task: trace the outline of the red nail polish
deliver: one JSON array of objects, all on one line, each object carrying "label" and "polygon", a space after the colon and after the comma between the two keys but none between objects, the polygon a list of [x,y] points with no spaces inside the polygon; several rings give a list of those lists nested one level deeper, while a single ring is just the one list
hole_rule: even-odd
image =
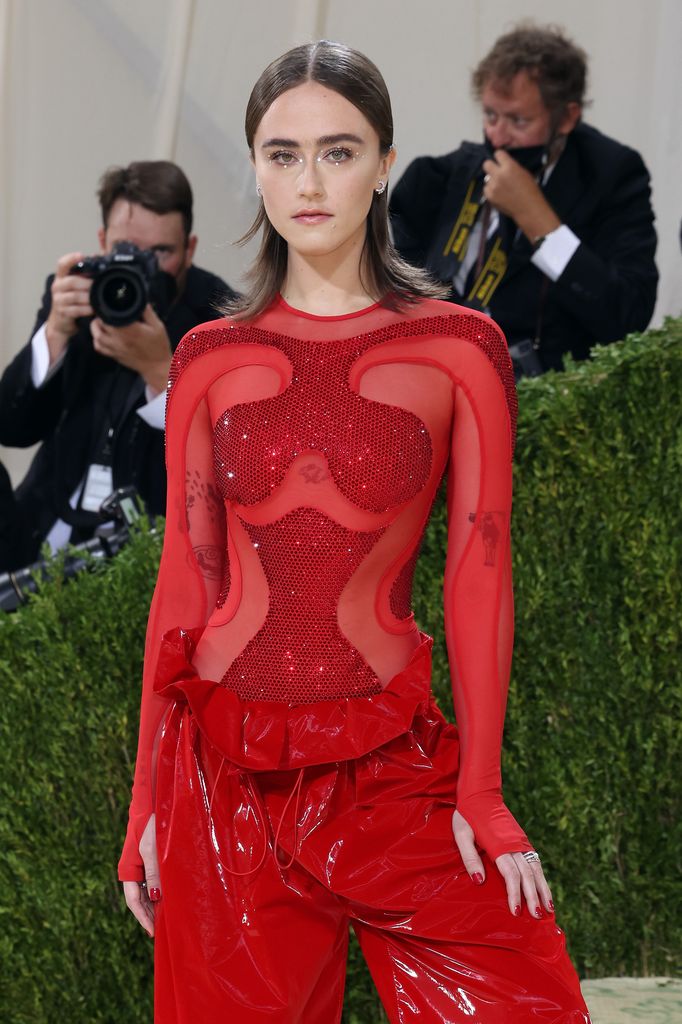
[{"label": "red nail polish", "polygon": [[535,914],[536,918],[541,919],[542,919],[544,915],[543,914],[541,909],[538,905],[535,910]]},{"label": "red nail polish", "polygon": [[158,902],[161,898],[161,890],[157,887],[152,887],[148,889],[148,895],[151,902]]},{"label": "red nail polish", "polygon": [[475,872],[471,877],[475,884],[482,885],[484,881],[483,875],[479,872]]},{"label": "red nail polish", "polygon": [[516,905],[514,908],[514,916],[518,917],[521,916],[522,910],[522,909],[520,905]]},{"label": "red nail polish", "polygon": [[553,913],[555,909],[555,908],[552,900],[550,900],[548,904],[549,908]]}]

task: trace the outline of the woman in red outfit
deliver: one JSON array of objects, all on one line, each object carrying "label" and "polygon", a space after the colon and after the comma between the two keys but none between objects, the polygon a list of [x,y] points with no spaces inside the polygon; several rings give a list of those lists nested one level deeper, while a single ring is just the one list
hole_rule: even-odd
[{"label": "woman in red outfit", "polygon": [[[129,907],[155,941],[157,1023],[208,1024],[221,1021],[332,1024],[341,1017],[349,923],[357,935],[390,1020],[585,1023],[588,1019],[539,860],[501,797],[500,751],[513,633],[509,530],[516,399],[511,365],[501,332],[488,318],[434,298],[435,285],[396,258],[388,240],[386,190],[394,154],[389,96],[378,69],[357,51],[325,41],[293,49],[268,67],[256,84],[247,108],[246,133],[262,205],[252,234],[263,227],[263,241],[245,294],[225,321],[206,324],[184,338],[171,369],[167,421],[168,509],[163,555],[148,628],[139,749],[128,836],[119,868]],[[459,733],[445,722],[430,694],[430,640],[419,632],[410,610],[413,564],[435,495],[448,465],[449,540],[444,592],[446,631]]]}]

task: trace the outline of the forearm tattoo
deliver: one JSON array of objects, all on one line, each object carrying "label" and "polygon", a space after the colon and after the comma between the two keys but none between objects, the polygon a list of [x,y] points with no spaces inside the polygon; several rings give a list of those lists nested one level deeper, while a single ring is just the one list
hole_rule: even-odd
[{"label": "forearm tattoo", "polygon": [[213,545],[198,545],[193,548],[194,555],[201,571],[205,578],[219,580],[222,578],[223,568],[223,551],[219,546]]},{"label": "forearm tattoo", "polygon": [[[196,529],[202,520],[213,528],[210,532],[215,532],[216,527],[222,532],[223,528],[224,510],[220,495],[212,481],[206,481],[196,469],[186,473],[186,507],[187,525],[191,535],[192,527]],[[199,544],[192,547],[198,566],[206,579],[220,580],[223,574],[224,549],[218,544]]]},{"label": "forearm tattoo", "polygon": [[478,513],[470,513],[468,517],[470,522],[475,524],[480,535],[483,549],[484,567],[495,567],[496,563],[501,532],[498,522],[502,521],[504,514],[499,512],[487,511]]},{"label": "forearm tattoo", "polygon": [[198,471],[187,471],[186,478],[186,511],[189,524],[192,511],[203,502],[206,509],[209,521],[213,526],[221,522],[223,517],[223,505],[222,500],[213,482],[204,480]]}]

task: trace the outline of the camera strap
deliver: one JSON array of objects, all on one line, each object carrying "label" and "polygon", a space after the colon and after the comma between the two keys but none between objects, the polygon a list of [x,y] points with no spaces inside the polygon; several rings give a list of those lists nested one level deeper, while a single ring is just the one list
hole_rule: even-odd
[{"label": "camera strap", "polygon": [[453,281],[457,276],[467,252],[472,232],[484,201],[482,196],[483,188],[483,180],[480,175],[469,181],[463,202],[453,221],[448,217],[443,219],[430,247],[427,257],[427,268],[442,281]]},{"label": "camera strap", "polygon": [[71,507],[67,496],[59,494],[59,481],[67,476],[60,469],[61,462],[59,444],[57,448],[57,465],[55,475],[55,508],[59,518],[76,530],[91,531],[103,521],[99,513],[101,502],[114,491],[113,480],[113,460],[117,435],[138,396],[131,392],[134,388],[131,371],[117,365],[112,367],[110,379],[105,384],[106,389],[97,400],[98,407],[105,409],[101,427],[90,448],[85,473],[76,508]]},{"label": "camera strap", "polygon": [[134,405],[137,398],[135,386],[137,378],[131,379],[131,372],[118,364],[113,371],[111,380],[107,393],[105,408],[104,430],[90,460],[79,502],[79,508],[88,513],[99,513],[101,504],[114,491],[113,478],[113,460],[117,435],[125,419]]},{"label": "camera strap", "polygon": [[[454,282],[466,273],[463,295],[467,303],[481,309],[485,309],[506,272],[508,264],[507,251],[509,245],[513,240],[513,231],[506,230],[508,218],[498,214],[498,228],[490,234],[492,208],[483,196],[483,177],[479,174],[468,183],[464,199],[454,221],[445,220],[435,238],[428,255],[427,266],[440,280]],[[473,261],[468,250],[478,237],[477,255],[471,266],[466,266]],[[455,287],[456,292],[461,291],[461,282],[457,282],[460,287]]]},{"label": "camera strap", "polygon": [[468,275],[466,285],[468,290],[465,301],[482,309],[487,309],[493,294],[507,271],[508,262],[505,246],[509,231],[505,231],[509,219],[498,213],[498,229],[489,237],[491,214],[491,205],[486,203],[481,214],[481,227],[478,251],[475,268]]},{"label": "camera strap", "polygon": [[442,257],[446,259],[451,256],[456,260],[458,270],[466,253],[471,233],[484,201],[482,196],[483,186],[483,178],[477,177],[469,182],[463,203],[442,250]]},{"label": "camera strap", "polygon": [[[92,513],[99,513],[103,501],[110,496],[114,489],[113,484],[113,471],[111,462],[112,448],[103,454],[108,455],[107,462],[91,462],[87,471],[84,484],[79,503],[79,507],[84,511]],[[113,437],[114,431],[112,426],[107,437],[107,444]]]}]

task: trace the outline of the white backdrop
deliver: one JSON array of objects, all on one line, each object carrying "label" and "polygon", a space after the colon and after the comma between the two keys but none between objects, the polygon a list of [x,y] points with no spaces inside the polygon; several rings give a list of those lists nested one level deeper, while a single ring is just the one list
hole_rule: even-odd
[{"label": "white backdrop", "polygon": [[[254,0],[247,4],[226,0],[0,0],[0,369],[25,342],[30,333],[45,277],[65,251],[96,252],[99,213],[94,193],[99,176],[107,166],[158,157],[175,159],[187,173],[195,191],[197,262],[236,285],[250,253],[231,244],[248,226],[255,211],[255,196],[243,136],[243,113],[252,84],[267,62],[294,44],[320,37],[334,38],[364,50],[384,72],[393,99],[398,155],[394,181],[414,155],[447,153],[464,138],[479,139],[481,130],[477,110],[469,95],[469,72],[498,35],[523,17],[562,25],[590,55],[590,106],[585,119],[641,152],[652,175],[659,241],[658,259],[661,279],[654,323],[682,311],[682,260],[678,235],[682,209],[682,63],[682,4],[677,0],[467,0]],[[16,481],[26,465],[26,453],[1,453]]]}]

